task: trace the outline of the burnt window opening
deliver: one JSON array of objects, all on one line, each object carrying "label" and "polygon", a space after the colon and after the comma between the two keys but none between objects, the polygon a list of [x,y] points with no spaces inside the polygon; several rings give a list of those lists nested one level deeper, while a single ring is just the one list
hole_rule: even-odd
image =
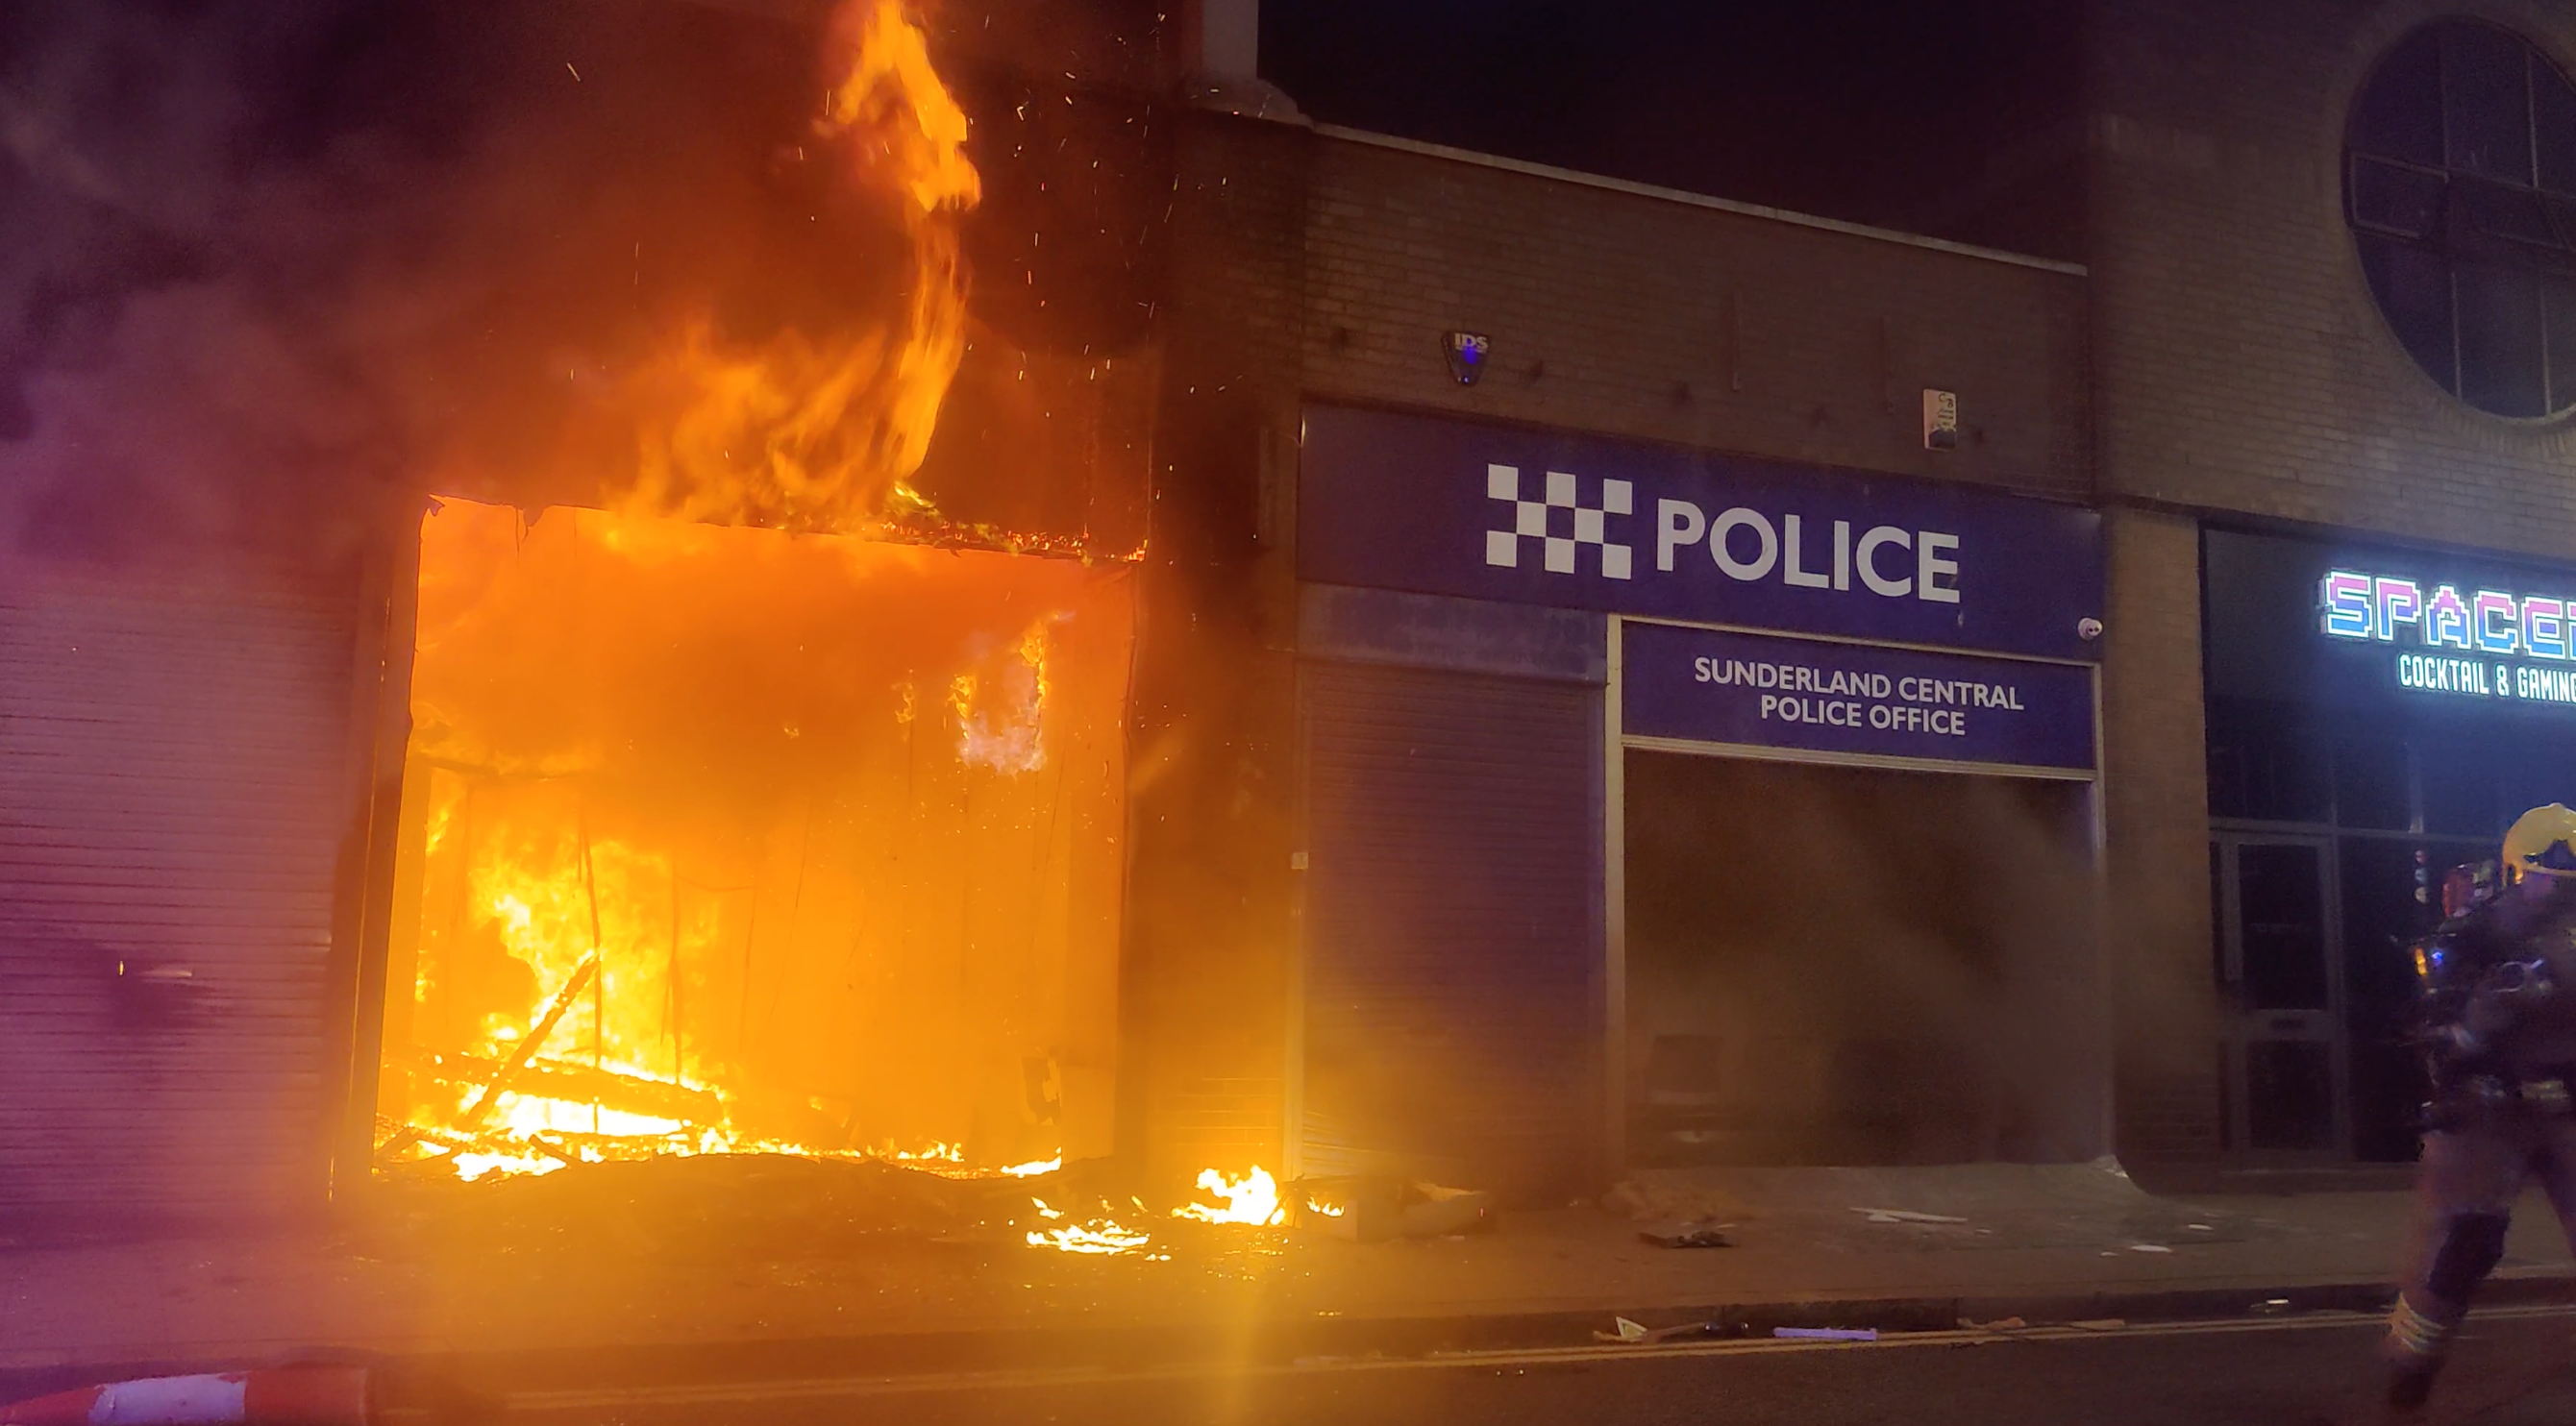
[{"label": "burnt window opening", "polygon": [[2356,99],[2347,127],[2345,186],[2347,214],[2368,283],[2394,335],[2428,376],[2468,405],[2491,415],[2527,419],[2557,415],[2576,405],[2576,87],[2554,63],[2521,38],[2483,22],[2455,19],[2420,26],[2389,51]]}]

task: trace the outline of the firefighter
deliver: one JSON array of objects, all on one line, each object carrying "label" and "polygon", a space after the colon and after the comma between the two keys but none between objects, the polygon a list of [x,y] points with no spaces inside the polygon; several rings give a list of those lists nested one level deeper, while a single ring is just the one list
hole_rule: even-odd
[{"label": "firefighter", "polygon": [[2420,1031],[2432,1078],[2406,1271],[2383,1345],[2390,1405],[2410,1411],[2423,1403],[2477,1287],[2501,1259],[2510,1208],[2527,1179],[2540,1180],[2576,1250],[2576,1114],[2570,1113],[2570,1087],[2576,1084],[2576,811],[2555,803],[2526,812],[2508,831],[2502,849],[2503,889],[2451,916],[2421,950]]}]

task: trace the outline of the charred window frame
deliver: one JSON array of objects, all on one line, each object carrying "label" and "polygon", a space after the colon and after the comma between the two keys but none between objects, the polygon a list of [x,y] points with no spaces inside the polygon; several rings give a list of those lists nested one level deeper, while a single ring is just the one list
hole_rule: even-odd
[{"label": "charred window frame", "polygon": [[2464,403],[2490,415],[2533,420],[2576,408],[2576,87],[2550,59],[2516,35],[2483,22],[2451,18],[2417,27],[2383,57],[2356,98],[2347,124],[2344,172],[2346,212],[2368,283],[2392,332],[2427,375]]}]

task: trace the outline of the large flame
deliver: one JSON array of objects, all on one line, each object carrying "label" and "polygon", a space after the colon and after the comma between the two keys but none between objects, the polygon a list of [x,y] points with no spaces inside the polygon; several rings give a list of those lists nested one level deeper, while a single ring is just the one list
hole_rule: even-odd
[{"label": "large flame", "polygon": [[933,70],[924,34],[895,0],[862,0],[845,10],[837,27],[852,58],[816,125],[816,140],[839,159],[857,189],[880,198],[904,240],[901,316],[886,325],[848,325],[817,333],[792,326],[757,343],[728,342],[709,314],[692,315],[638,378],[644,411],[635,484],[622,495],[623,508],[715,523],[851,533],[917,502],[901,486],[921,465],[963,351],[968,282],[958,246],[957,217],[980,197],[979,175],[964,154],[969,120]]}]

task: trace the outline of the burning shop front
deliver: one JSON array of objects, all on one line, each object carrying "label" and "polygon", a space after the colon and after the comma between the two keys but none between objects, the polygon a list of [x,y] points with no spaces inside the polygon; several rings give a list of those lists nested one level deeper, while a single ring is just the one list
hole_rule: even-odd
[{"label": "burning shop front", "polygon": [[[842,6],[827,35],[752,25],[781,84],[833,63],[821,115],[755,115],[737,149],[786,156],[728,179],[735,210],[676,213],[655,240],[695,252],[693,265],[566,275],[572,292],[646,311],[597,323],[609,346],[567,417],[522,466],[451,464],[403,545],[417,557],[397,619],[409,632],[407,730],[378,750],[400,781],[374,894],[346,1159],[387,1174],[476,1179],[606,1160],[750,1151],[927,1163],[953,1173],[1021,1171],[1112,1151],[1126,836],[1125,736],[1151,361],[1134,338],[1046,307],[1027,254],[992,229],[1057,216],[1136,178],[1137,153],[1089,131],[1137,132],[1114,93],[1010,107],[1015,72],[966,65],[978,126],[930,63],[930,39],[893,3]],[[1030,169],[1068,137],[1087,140],[1081,156]],[[1096,262],[1087,226],[1050,239]],[[989,217],[981,160],[1007,182]]]},{"label": "burning shop front", "polygon": [[2097,929],[2099,517],[2086,509],[1954,485],[1361,409],[1307,407],[1298,495],[1305,940],[1292,1134],[1303,1173],[1383,1168],[1556,1195],[1632,1165],[2073,1161],[2104,1151],[2108,1111],[2107,988]]},{"label": "burning shop front", "polygon": [[1126,571],[1039,556],[722,527],[570,507],[540,512],[450,500],[422,527],[417,656],[387,959],[379,1154],[398,1162],[443,1150],[463,1172],[683,1149],[868,1150],[1006,1166],[1109,1151],[1122,845],[1121,712],[1131,625]]},{"label": "burning shop front", "polygon": [[[1161,11],[1141,3],[923,11],[886,0],[734,5],[563,2],[536,7],[361,6],[303,48],[196,36],[235,17],[101,12],[132,44],[66,43],[106,95],[140,82],[105,57],[146,55],[182,71],[166,92],[241,99],[243,136],[207,117],[204,144],[270,165],[202,252],[79,295],[78,361],[29,385],[33,439],[0,408],[0,575],[8,809],[0,818],[1,1217],[299,1219],[385,1180],[473,1181],[655,1156],[757,1151],[928,1164],[961,1177],[1129,1152],[1153,1113],[1136,1067],[1181,1014],[1140,1015],[1157,985],[1202,962],[1232,898],[1191,900],[1139,994],[1129,907],[1131,713],[1173,721],[1208,678],[1161,699],[1138,629],[1154,603],[1168,651],[1223,598],[1171,595],[1213,541],[1165,512],[1146,564],[1149,450],[1170,432],[1170,395],[1226,385],[1166,375],[1175,312],[1163,241],[1175,200]],[[158,528],[187,521],[290,568],[183,570]],[[97,578],[18,568],[20,547],[89,540],[124,560]],[[1232,796],[1164,742],[1156,794]],[[126,191],[233,170],[177,144]],[[1249,1185],[1268,1142],[1191,1160],[1163,1190],[1212,1163]],[[272,54],[326,103],[245,58]],[[127,251],[71,226],[59,248]]]}]

